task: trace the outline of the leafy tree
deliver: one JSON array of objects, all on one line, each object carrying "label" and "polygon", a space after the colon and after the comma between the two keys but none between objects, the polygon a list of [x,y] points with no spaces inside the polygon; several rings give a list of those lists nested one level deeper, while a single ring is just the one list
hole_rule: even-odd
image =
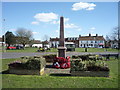
[{"label": "leafy tree", "polygon": [[26,44],[30,44],[33,39],[33,35],[32,31],[28,30],[24,28],[18,28],[20,29],[16,30],[16,39],[17,43],[21,44],[25,47]]},{"label": "leafy tree", "polygon": [[[7,31],[5,35],[5,43],[9,44],[7,45],[9,46],[13,44],[15,44],[15,35],[11,32]],[[4,38],[4,36],[2,37]],[[4,41],[4,39],[2,40]]]}]

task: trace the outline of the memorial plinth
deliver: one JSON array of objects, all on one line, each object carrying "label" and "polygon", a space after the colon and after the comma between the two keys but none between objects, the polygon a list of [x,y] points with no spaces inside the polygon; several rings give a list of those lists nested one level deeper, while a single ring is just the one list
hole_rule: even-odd
[{"label": "memorial plinth", "polygon": [[58,53],[58,57],[64,57],[65,59],[66,55],[66,49],[65,45],[64,41],[65,43],[64,34],[64,18],[62,17],[60,17],[60,37],[59,42]]}]

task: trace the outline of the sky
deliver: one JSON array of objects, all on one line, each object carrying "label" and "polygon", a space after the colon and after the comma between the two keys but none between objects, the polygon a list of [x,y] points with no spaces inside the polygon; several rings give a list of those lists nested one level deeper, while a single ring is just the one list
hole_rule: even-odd
[{"label": "sky", "polygon": [[2,32],[0,32],[0,36],[2,36],[5,32],[10,31],[16,34],[16,30],[19,28],[24,28],[28,30],[31,30],[33,34],[33,38],[37,40],[44,40],[44,37],[47,36],[52,37],[50,38],[59,37],[60,26],[59,23],[60,16],[63,16],[64,18],[64,27],[65,37],[77,37],[80,35],[84,36],[89,34],[90,32],[93,36],[94,35],[96,34],[105,36],[110,34],[112,31],[114,27],[118,26],[118,3],[116,2],[3,2],[2,5],[2,19],[4,19],[6,20],[2,22]]}]

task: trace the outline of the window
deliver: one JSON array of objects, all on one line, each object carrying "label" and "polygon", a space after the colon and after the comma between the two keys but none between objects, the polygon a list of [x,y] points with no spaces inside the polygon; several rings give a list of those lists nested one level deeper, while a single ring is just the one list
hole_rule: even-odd
[{"label": "window", "polygon": [[100,41],[100,43],[103,43],[103,41]]},{"label": "window", "polygon": [[97,41],[94,42],[97,43]]},{"label": "window", "polygon": [[93,43],[93,41],[90,42]]}]

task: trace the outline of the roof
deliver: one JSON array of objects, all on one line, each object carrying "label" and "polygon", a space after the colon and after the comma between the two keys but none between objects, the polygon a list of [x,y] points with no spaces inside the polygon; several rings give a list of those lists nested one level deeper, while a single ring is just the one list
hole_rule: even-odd
[{"label": "roof", "polygon": [[57,38],[50,38],[50,41],[59,41],[59,38],[55,37]]},{"label": "roof", "polygon": [[32,43],[37,44],[41,44],[41,41],[39,40],[34,40],[34,42]]},{"label": "roof", "polygon": [[46,39],[46,41],[41,42],[45,44],[49,44],[49,43]]},{"label": "roof", "polygon": [[[55,38],[50,38],[50,41],[59,41],[59,38],[57,37]],[[68,38],[71,38],[69,37],[64,39],[66,40],[64,41],[67,41],[72,42],[77,40],[68,40]],[[78,37],[73,37],[76,38]]]},{"label": "roof", "polygon": [[103,36],[82,36],[78,38],[80,39],[78,40],[105,40]]},{"label": "roof", "polygon": [[[80,35],[79,40],[95,40],[93,41],[97,40],[95,41],[100,40],[105,40],[103,36],[99,36],[98,35],[94,36],[81,36]],[[70,40],[67,38],[78,38],[76,37],[69,37],[64,39],[66,40],[64,41],[73,42],[78,42],[78,40]],[[55,38],[50,38],[50,41],[59,41],[59,38],[57,37]]]}]

